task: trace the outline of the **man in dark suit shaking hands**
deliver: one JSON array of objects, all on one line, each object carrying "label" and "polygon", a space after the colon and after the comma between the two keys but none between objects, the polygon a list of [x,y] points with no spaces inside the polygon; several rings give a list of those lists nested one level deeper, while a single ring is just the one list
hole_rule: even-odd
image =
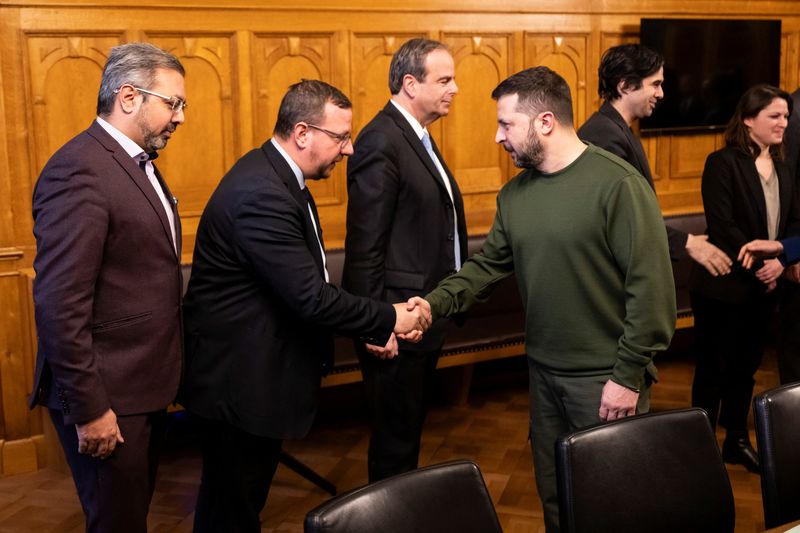
[{"label": "man in dark suit shaking hands", "polygon": [[[406,300],[413,295],[428,293],[443,278],[459,269],[466,258],[467,235],[462,198],[457,184],[427,129],[433,122],[449,113],[450,106],[457,91],[453,58],[442,43],[425,39],[413,39],[402,45],[392,58],[389,75],[390,101],[358,135],[353,156],[348,160],[348,201],[346,251],[343,286],[353,293],[389,302]],[[392,338],[386,347],[357,343],[366,390],[372,430],[368,454],[368,469],[371,482],[414,469],[417,465],[427,396],[444,339],[445,319],[434,324],[421,343],[413,345]]]},{"label": "man in dark suit shaking hands", "polygon": [[187,368],[182,402],[198,421],[202,433],[203,471],[194,524],[195,532],[260,532],[259,513],[265,504],[283,439],[304,437],[313,422],[321,376],[333,361],[333,330],[368,339],[373,344],[385,344],[392,333],[417,335],[429,325],[430,316],[411,304],[389,304],[354,296],[329,283],[322,233],[313,198],[306,187],[306,180],[327,178],[338,161],[353,152],[350,137],[352,115],[351,102],[338,89],[318,80],[305,80],[291,86],[280,104],[273,138],[243,156],[222,179],[209,201],[199,223],[192,273],[185,301]]},{"label": "man in dark suit shaking hands", "polygon": [[167,407],[175,398],[182,373],[180,301],[182,289],[180,266],[181,232],[174,199],[152,160],[185,118],[184,68],[174,56],[146,43],[134,43],[113,48],[104,67],[98,98],[96,122],[57,151],[43,168],[33,195],[34,232],[37,244],[33,293],[39,342],[31,406],[40,403],[48,407],[72,472],[86,520],[87,532],[145,532],[148,508],[154,486],[159,441]]}]

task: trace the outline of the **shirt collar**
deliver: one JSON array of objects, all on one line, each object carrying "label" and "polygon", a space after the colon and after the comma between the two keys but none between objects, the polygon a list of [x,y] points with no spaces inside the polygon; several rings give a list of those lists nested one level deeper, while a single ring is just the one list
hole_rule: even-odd
[{"label": "shirt collar", "polygon": [[274,137],[269,140],[272,144],[286,161],[292,170],[298,182],[298,184],[301,190],[305,189],[305,180],[301,169],[283,148],[276,140]]},{"label": "shirt collar", "polygon": [[422,139],[423,136],[427,131],[411,113],[402,106],[392,99],[390,101],[408,121],[418,138]]},{"label": "shirt collar", "polygon": [[98,116],[95,121],[110,135],[116,140],[129,156],[138,161],[146,161],[150,158],[144,150],[136,143],[115,127],[105,120]]}]

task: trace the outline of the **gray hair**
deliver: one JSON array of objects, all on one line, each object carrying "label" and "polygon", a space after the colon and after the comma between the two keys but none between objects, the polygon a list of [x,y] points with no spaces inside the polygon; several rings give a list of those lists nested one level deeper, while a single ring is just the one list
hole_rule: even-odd
[{"label": "gray hair", "polygon": [[438,41],[420,38],[416,38],[405,42],[397,51],[392,58],[389,73],[389,86],[391,94],[395,95],[399,93],[402,87],[403,79],[406,75],[410,75],[419,81],[423,81],[426,75],[425,64],[426,57],[433,51],[439,49],[448,50],[446,45]]},{"label": "gray hair", "polygon": [[[173,70],[185,76],[184,68],[178,59],[173,55],[149,43],[129,43],[112,48],[103,71],[97,102],[97,116],[108,116],[113,110],[117,91],[121,86],[128,84],[145,89],[150,89],[155,82],[156,70],[161,69]],[[143,98],[147,98],[147,94],[142,94]]]}]

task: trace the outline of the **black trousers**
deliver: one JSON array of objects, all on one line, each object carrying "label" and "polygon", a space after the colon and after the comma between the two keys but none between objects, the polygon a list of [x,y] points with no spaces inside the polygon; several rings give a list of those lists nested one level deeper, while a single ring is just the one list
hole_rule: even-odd
[{"label": "black trousers", "polygon": [[270,486],[277,467],[282,441],[253,435],[243,431],[225,422],[209,420],[192,415],[192,420],[200,431],[203,463],[201,480],[195,512],[194,533],[257,533],[261,531],[259,515],[266,502]]},{"label": "black trousers", "polygon": [[761,362],[767,337],[769,324],[774,312],[775,298],[772,294],[754,298],[743,304],[733,304],[710,298],[696,292],[691,292],[691,301],[695,322],[694,328],[696,337],[696,367],[692,389],[692,405],[707,410],[713,427],[718,423],[729,432],[746,433],[754,383],[754,375]]},{"label": "black trousers", "polygon": [[148,508],[154,491],[159,451],[166,424],[166,411],[130,416],[118,416],[118,425],[125,442],[117,445],[113,453],[106,460],[78,453],[78,436],[74,425],[65,425],[61,411],[50,409],[50,415],[69,464],[84,513],[87,533],[146,533]]},{"label": "black trousers", "polygon": [[368,474],[370,483],[417,468],[422,431],[429,401],[435,369],[441,350],[427,351],[417,351],[401,350],[398,356],[390,360],[382,360],[359,348],[359,358],[364,380],[370,417],[371,431],[368,453]]},{"label": "black trousers", "polygon": [[781,384],[786,384],[800,381],[800,285],[788,281],[782,288],[782,292],[780,296],[778,356],[779,376]]}]

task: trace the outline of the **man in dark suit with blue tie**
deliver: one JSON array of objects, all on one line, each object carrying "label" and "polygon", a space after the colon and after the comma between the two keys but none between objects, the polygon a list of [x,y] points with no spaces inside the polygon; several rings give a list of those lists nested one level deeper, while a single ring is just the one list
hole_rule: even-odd
[{"label": "man in dark suit with blue tie", "polygon": [[283,439],[302,438],[313,422],[321,375],[332,366],[333,354],[333,330],[367,339],[374,344],[385,344],[392,333],[403,334],[429,327],[419,308],[408,311],[406,304],[389,304],[354,296],[329,283],[321,227],[313,199],[306,186],[306,180],[327,178],[337,162],[350,153],[351,103],[339,90],[321,81],[305,80],[291,86],[280,104],[273,138],[243,156],[226,174],[210,198],[199,223],[191,276],[184,304],[187,360],[182,402],[198,422],[202,435],[203,471],[194,524],[195,532],[260,532],[259,513],[265,504]]},{"label": "man in dark suit with blue tie", "polygon": [[[453,58],[442,43],[426,39],[413,39],[403,44],[393,56],[389,74],[390,101],[359,134],[353,155],[348,161],[348,206],[343,287],[356,294],[391,302],[406,300],[413,295],[428,293],[443,278],[459,269],[467,254],[467,233],[462,198],[457,184],[428,130],[428,126],[448,113],[457,90]],[[368,454],[369,481],[375,481],[416,468],[428,393],[444,339],[445,320],[435,323],[420,344],[412,345],[392,338],[387,346],[356,342],[365,383],[372,430]]]},{"label": "man in dark suit with blue tie", "polygon": [[73,475],[89,532],[147,532],[147,513],[153,490],[167,406],[175,399],[181,375],[182,353],[180,302],[182,287],[180,264],[181,230],[174,198],[152,162],[156,151],[162,149],[185,118],[184,68],[173,55],[143,42],[113,47],[104,68],[98,97],[96,122],[55,152],[42,171],[33,194],[34,232],[37,244],[33,292],[39,344],[30,406],[40,403],[47,406]]}]

